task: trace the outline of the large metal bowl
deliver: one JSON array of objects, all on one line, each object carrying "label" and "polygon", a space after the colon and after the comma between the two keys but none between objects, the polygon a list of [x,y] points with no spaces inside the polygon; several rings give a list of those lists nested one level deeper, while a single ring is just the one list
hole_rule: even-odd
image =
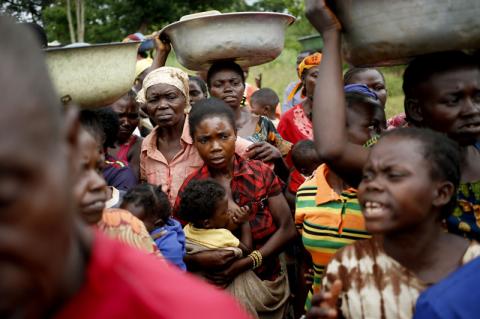
[{"label": "large metal bowl", "polygon": [[78,47],[46,49],[46,60],[49,71],[59,97],[64,103],[73,102],[84,108],[91,108],[103,106],[112,103],[123,95],[133,86],[138,44],[137,42],[119,43],[91,45]]},{"label": "large metal bowl", "polygon": [[344,31],[344,55],[349,62],[356,66],[404,64],[412,57],[438,51],[480,48],[480,0],[404,0],[400,1],[384,0],[335,0],[331,4],[342,24]]},{"label": "large metal bowl", "polygon": [[286,28],[295,21],[294,17],[287,14],[264,12],[240,12],[194,17],[170,24],[161,30],[161,36],[167,35],[172,44],[178,60],[185,68],[192,70],[207,70],[215,60],[235,60],[240,66],[250,66],[262,64],[274,60],[283,51]]}]

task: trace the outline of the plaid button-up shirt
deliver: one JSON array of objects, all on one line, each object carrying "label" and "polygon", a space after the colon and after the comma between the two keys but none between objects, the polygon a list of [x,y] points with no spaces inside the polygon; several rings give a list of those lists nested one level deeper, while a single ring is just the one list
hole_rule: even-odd
[{"label": "plaid button-up shirt", "polygon": [[[233,175],[231,183],[231,189],[234,201],[241,207],[247,205],[250,207],[250,223],[252,231],[253,244],[255,249],[261,248],[276,231],[277,227],[274,220],[268,204],[268,198],[282,193],[282,183],[270,168],[262,162],[255,160],[246,160],[236,154],[234,160],[234,164]],[[263,265],[255,270],[256,274],[263,280],[272,280],[276,278],[280,271],[280,265],[277,257],[263,259]],[[180,189],[174,209],[174,215],[177,215],[177,211],[180,205],[183,190],[190,181],[196,179],[206,179],[211,177],[208,167],[205,165],[199,169],[192,173],[184,182]]]}]

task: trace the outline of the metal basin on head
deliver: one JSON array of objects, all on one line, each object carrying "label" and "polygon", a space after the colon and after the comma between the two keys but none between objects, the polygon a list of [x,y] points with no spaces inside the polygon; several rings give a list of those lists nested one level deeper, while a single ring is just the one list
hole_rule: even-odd
[{"label": "metal basin on head", "polygon": [[280,55],[284,47],[285,33],[287,27],[296,20],[293,16],[286,14],[266,12],[243,12],[222,14],[218,12],[207,14],[192,15],[167,26],[160,31],[161,36],[167,36],[171,42],[178,60],[185,68],[192,70],[207,70],[213,62],[221,60],[233,60],[240,65],[245,67],[263,64],[271,61]]},{"label": "metal basin on head", "polygon": [[117,43],[90,45],[78,47],[46,49],[46,60],[49,71],[58,95],[63,103],[72,102],[84,108],[92,108],[104,106],[112,103],[126,93],[132,87],[134,80],[138,41],[128,43]]},{"label": "metal basin on head", "polygon": [[330,2],[343,26],[344,38],[344,55],[349,62],[357,66],[402,64],[408,62],[411,57],[440,51],[480,49],[480,0],[403,0],[399,1],[387,0],[337,0]]}]

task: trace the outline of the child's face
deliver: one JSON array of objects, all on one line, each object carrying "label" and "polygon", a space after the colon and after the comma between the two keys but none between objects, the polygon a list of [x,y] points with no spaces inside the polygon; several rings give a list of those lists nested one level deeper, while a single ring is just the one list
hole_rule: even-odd
[{"label": "child's face", "polygon": [[211,168],[223,170],[232,164],[234,154],[235,150],[236,134],[234,129],[230,123],[226,118],[219,116],[214,116],[212,117],[206,118],[196,125],[194,136],[194,143],[201,157],[207,166]]},{"label": "child's face", "polygon": [[143,206],[143,205],[135,203],[136,202],[126,202],[124,201],[121,206],[121,208],[127,210],[140,220],[144,221],[145,217],[145,210]]},{"label": "child's face", "polygon": [[121,208],[126,210],[128,211],[143,222],[148,232],[152,232],[155,228],[155,220],[151,220],[151,218],[147,218],[145,211],[145,209],[143,205],[133,202],[125,202],[125,201],[121,204]]},{"label": "child's face", "polygon": [[214,213],[210,219],[208,219],[208,223],[207,227],[210,228],[227,228],[228,226],[231,222],[231,214],[229,213],[228,206],[228,200],[226,195],[222,200],[220,200],[216,206],[216,208]]},{"label": "child's face", "polygon": [[432,180],[430,164],[423,158],[423,144],[410,139],[392,136],[381,139],[373,148],[364,169],[362,181],[359,186],[358,198],[362,209],[368,231],[375,234],[405,231],[421,225],[435,226],[435,221],[440,214],[439,209],[434,209],[434,203],[440,182]]},{"label": "child's face", "polygon": [[313,174],[313,172],[317,169],[320,164],[317,154],[315,151],[310,151],[305,154],[299,158],[298,163],[296,163],[295,167],[301,174],[305,176],[309,176]]},{"label": "child's face", "polygon": [[459,69],[433,75],[430,80],[419,86],[420,105],[422,116],[422,121],[426,126],[438,131],[446,133],[461,144],[472,144],[479,140],[480,136],[480,69]]},{"label": "child's face", "polygon": [[268,116],[268,106],[265,106],[257,101],[253,101],[255,100],[251,101],[251,109],[252,113],[253,113],[260,116]]},{"label": "child's face", "polygon": [[387,98],[387,92],[386,88],[385,83],[381,75],[377,70],[373,69],[368,69],[364,71],[359,73],[358,73],[353,76],[349,82],[349,84],[364,84],[370,89],[377,94],[378,98],[381,103],[383,107],[385,107]]},{"label": "child's face", "polygon": [[379,125],[378,121],[375,119],[376,115],[375,107],[366,103],[354,102],[349,102],[352,104],[346,109],[347,131],[348,141],[354,144],[361,145],[365,144],[369,139],[371,139],[376,131],[380,131],[380,128],[374,127]]},{"label": "child's face", "polygon": [[87,223],[93,225],[100,221],[107,197],[106,188],[106,183],[101,173],[104,160],[98,144],[93,137],[86,131],[82,129],[79,138],[80,150],[78,160],[79,170],[74,189],[75,198],[82,217]]}]

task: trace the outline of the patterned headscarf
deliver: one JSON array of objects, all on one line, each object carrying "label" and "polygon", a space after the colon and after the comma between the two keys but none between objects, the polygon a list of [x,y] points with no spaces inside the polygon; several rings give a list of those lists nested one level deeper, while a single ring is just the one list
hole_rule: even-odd
[{"label": "patterned headscarf", "polygon": [[175,87],[181,91],[185,97],[186,103],[185,109],[185,113],[188,113],[190,111],[191,107],[189,103],[189,82],[187,73],[177,68],[173,67],[161,67],[150,72],[145,78],[143,82],[142,89],[138,93],[137,97],[137,101],[141,103],[146,104],[146,92],[148,88],[154,85],[159,84],[167,84],[171,85]]},{"label": "patterned headscarf", "polygon": [[[298,76],[300,80],[302,79],[302,75],[305,70],[310,69],[316,66],[320,65],[321,60],[322,58],[322,54],[317,52],[304,58],[300,64],[298,66]],[[301,89],[303,84],[302,81],[299,81],[292,90],[287,98],[287,102],[288,101],[292,100],[296,93]]]},{"label": "patterned headscarf", "polygon": [[298,77],[301,79],[303,72],[306,70],[314,67],[320,65],[322,57],[321,53],[315,52],[317,53],[315,53],[304,58],[303,61],[299,64],[298,69]]}]

